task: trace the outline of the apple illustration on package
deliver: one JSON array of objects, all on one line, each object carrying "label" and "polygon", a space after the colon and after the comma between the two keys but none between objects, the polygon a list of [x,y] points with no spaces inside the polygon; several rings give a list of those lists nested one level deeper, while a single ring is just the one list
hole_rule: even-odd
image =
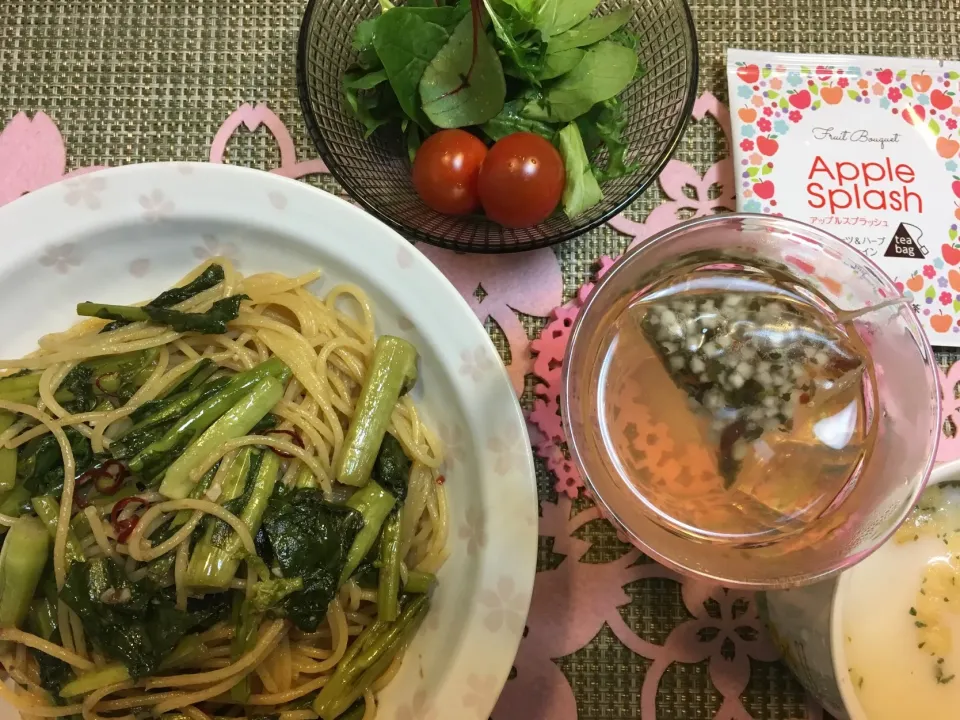
[{"label": "apple illustration on package", "polygon": [[[802,221],[841,238],[877,263],[904,293],[908,293],[933,344],[960,347],[960,285],[960,100],[960,63],[900,58],[784,54],[730,49],[727,54],[729,92],[739,109],[732,113],[734,162],[738,175],[738,210],[776,214]],[[848,291],[840,283],[836,293],[840,298]]]}]

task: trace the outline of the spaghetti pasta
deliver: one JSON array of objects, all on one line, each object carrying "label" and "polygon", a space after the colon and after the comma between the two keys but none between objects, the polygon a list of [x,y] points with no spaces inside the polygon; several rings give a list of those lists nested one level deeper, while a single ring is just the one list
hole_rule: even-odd
[{"label": "spaghetti pasta", "polygon": [[[351,709],[351,717],[376,718],[375,694],[397,673],[406,646],[429,605],[426,595],[376,591],[378,568],[394,567],[402,588],[417,570],[435,572],[443,561],[448,532],[439,443],[406,393],[415,378],[416,349],[401,339],[375,336],[373,306],[360,288],[341,284],[321,299],[308,290],[320,271],[289,278],[273,272],[244,276],[221,257],[192,270],[175,288],[144,304],[129,306],[82,303],[77,312],[91,316],[70,329],[40,338],[38,350],[21,359],[0,360],[0,446],[18,454],[15,492],[52,511],[32,518],[30,502],[0,508],[0,533],[7,533],[0,561],[0,661],[16,692],[0,683],[0,696],[31,718],[82,715],[85,720],[124,720],[176,711],[189,720],[276,714],[284,720],[330,720]],[[353,663],[384,670],[358,687]],[[344,457],[361,458],[366,477],[343,469]],[[392,525],[397,542],[378,541],[379,527]],[[17,553],[18,572],[3,573],[5,556]],[[387,362],[382,387],[370,368]],[[59,663],[59,686],[51,683],[50,663]]]}]

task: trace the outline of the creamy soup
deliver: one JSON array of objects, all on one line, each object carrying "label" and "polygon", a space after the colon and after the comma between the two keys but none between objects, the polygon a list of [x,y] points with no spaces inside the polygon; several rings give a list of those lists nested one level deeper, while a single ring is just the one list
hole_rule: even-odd
[{"label": "creamy soup", "polygon": [[957,720],[960,716],[960,610],[960,487],[951,484],[930,488],[892,540],[850,572],[842,613],[847,670],[868,720]]}]

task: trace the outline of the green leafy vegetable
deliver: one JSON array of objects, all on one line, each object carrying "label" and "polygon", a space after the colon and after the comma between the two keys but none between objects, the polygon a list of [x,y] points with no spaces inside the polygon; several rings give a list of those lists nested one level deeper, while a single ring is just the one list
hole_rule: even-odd
[{"label": "green leafy vegetable", "polygon": [[504,73],[523,79],[535,85],[539,85],[539,76],[546,52],[546,46],[542,41],[540,33],[529,25],[512,6],[504,2],[496,3],[496,0],[483,0],[484,6],[500,45],[498,52],[505,62]]},{"label": "green leafy vegetable", "polygon": [[626,159],[628,146],[624,138],[626,123],[622,110],[622,105],[616,97],[595,106],[585,115],[577,119],[577,125],[581,133],[587,153],[593,155],[601,147],[606,148],[607,158],[605,166],[593,162],[593,172],[599,183],[604,182],[631,174],[639,168],[639,162],[628,163]]},{"label": "green leafy vegetable", "polygon": [[527,101],[518,99],[506,103],[498,115],[482,125],[483,132],[492,140],[496,141],[516,132],[528,132],[533,133],[552,141],[556,133],[556,127],[547,123],[527,118],[522,115],[522,111]]},{"label": "green leafy vegetable", "polygon": [[[62,456],[58,442],[52,434],[46,434],[28,441],[19,451],[17,468],[18,484],[31,496],[50,495],[59,500],[63,490],[64,470]],[[64,430],[71,447],[75,460],[77,477],[93,467],[96,461],[89,440],[72,427],[67,426]]]},{"label": "green leafy vegetable", "polygon": [[[640,39],[638,35],[626,27],[622,27],[610,35],[608,39],[612,42],[620,44],[636,52],[640,45]],[[638,73],[642,73],[642,65],[638,69]]]},{"label": "green leafy vegetable", "polygon": [[402,445],[398,439],[388,432],[384,437],[377,455],[372,474],[373,479],[394,496],[398,502],[403,502],[407,494],[407,488],[412,463],[405,453]]},{"label": "green leafy vegetable", "polygon": [[372,89],[381,83],[387,81],[386,71],[383,68],[362,74],[350,73],[345,74],[344,86],[348,88],[360,90],[368,90]]},{"label": "green leafy vegetable", "polygon": [[201,600],[194,600],[186,612],[178,610],[169,592],[158,592],[153,584],[145,580],[135,582],[129,579],[119,565],[106,558],[96,558],[84,563],[74,563],[69,569],[60,597],[80,618],[86,634],[111,659],[122,662],[133,679],[153,674],[189,630],[209,628],[225,616],[229,600],[215,595]]},{"label": "green leafy vegetable", "polygon": [[587,18],[574,27],[551,38],[548,45],[548,54],[553,54],[576,48],[580,48],[592,45],[608,37],[627,23],[634,13],[634,6],[627,5],[608,15]]},{"label": "green leafy vegetable", "polygon": [[112,305],[87,302],[78,304],[77,311],[78,315],[117,321],[133,322],[138,321],[145,321],[168,326],[178,332],[196,332],[206,334],[221,334],[226,332],[228,322],[237,318],[241,302],[248,298],[244,295],[235,295],[214,302],[210,309],[201,313],[189,313],[151,305],[141,307]]},{"label": "green leafy vegetable", "polygon": [[505,0],[517,8],[526,10],[526,15],[533,18],[534,23],[546,37],[557,35],[573,27],[589,17],[599,4],[599,0]]},{"label": "green leafy vegetable", "polygon": [[[394,92],[388,85],[380,84],[371,91],[363,92],[348,86],[344,88],[345,99],[354,115],[365,127],[365,137],[369,137],[379,128],[395,120],[405,117]],[[344,78],[358,77],[365,71],[348,71]]]},{"label": "green leafy vegetable", "polygon": [[420,108],[419,86],[424,72],[433,59],[448,42],[454,29],[464,16],[466,8],[460,6],[427,8],[401,7],[385,13],[377,20],[373,41],[374,48],[382,63],[396,98],[405,114],[423,126],[428,127],[427,120]]},{"label": "green leafy vegetable", "polygon": [[585,51],[576,47],[570,49],[552,52],[546,56],[544,64],[538,76],[540,80],[550,80],[561,76],[569,72],[578,65],[583,58]]},{"label": "green leafy vegetable", "polygon": [[98,402],[93,385],[95,379],[92,368],[82,365],[77,365],[64,377],[58,389],[64,390],[72,395],[73,399],[63,406],[74,413],[83,413],[92,411],[96,406]]},{"label": "green leafy vegetable", "polygon": [[218,264],[213,263],[208,266],[196,279],[183,286],[166,290],[148,303],[151,307],[169,308],[191,299],[203,291],[213,288],[224,280],[225,276],[223,268]]},{"label": "green leafy vegetable", "polygon": [[499,56],[482,28],[476,28],[475,17],[471,14],[461,20],[447,42],[433,58],[421,76],[419,87],[423,110],[431,122],[442,128],[453,128],[481,124],[496,116],[503,107],[506,93],[505,79]]},{"label": "green leafy vegetable", "polygon": [[559,150],[564,162],[566,177],[562,199],[564,210],[568,217],[575,218],[602,200],[602,192],[592,171],[577,124],[570,123],[559,132]]},{"label": "green leafy vegetable", "polygon": [[562,77],[548,89],[541,100],[532,101],[525,106],[524,115],[529,118],[550,122],[565,122],[573,120],[590,110],[592,106],[616,96],[626,88],[634,78],[638,63],[636,54],[624,46],[604,40],[587,50],[581,62],[570,72]]},{"label": "green leafy vegetable", "polygon": [[353,49],[359,54],[357,63],[361,69],[369,71],[383,67],[374,47],[374,42],[377,26],[378,17],[373,17],[360,22],[356,28],[352,42]]},{"label": "green leafy vegetable", "polygon": [[[66,704],[60,694],[63,687],[75,679],[74,673],[70,665],[39,650],[30,649],[30,653],[37,665],[40,685],[47,693],[52,702],[59,705]],[[61,640],[57,625],[57,614],[55,608],[55,584],[54,587],[54,602],[46,597],[37,597],[31,607],[27,622],[28,631],[48,641],[59,644]]]},{"label": "green leafy vegetable", "polygon": [[[215,264],[211,264],[196,278],[185,286],[165,291],[148,303],[148,305],[157,308],[169,308],[186,301],[204,291],[214,287],[223,281],[225,276],[222,266]],[[119,318],[102,329],[101,332],[108,332],[127,325],[131,321]]]},{"label": "green leafy vegetable", "polygon": [[324,617],[338,587],[338,582],[347,560],[348,552],[362,526],[363,519],[360,513],[348,507],[333,505],[325,502],[321,491],[309,489],[296,489],[281,496],[272,498],[263,519],[263,526],[272,557],[285,579],[300,578],[303,583],[303,589],[288,596],[283,603],[284,610],[297,627],[306,632],[314,631]]}]

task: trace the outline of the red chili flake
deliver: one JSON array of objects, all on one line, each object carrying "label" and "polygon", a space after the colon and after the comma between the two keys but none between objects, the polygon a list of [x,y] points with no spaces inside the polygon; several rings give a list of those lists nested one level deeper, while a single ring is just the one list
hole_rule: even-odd
[{"label": "red chili flake", "polygon": [[[265,432],[264,435],[277,434],[282,434],[290,436],[292,442],[300,448],[304,448],[304,444],[302,439],[296,431],[287,429],[272,429]],[[274,448],[273,451],[274,452],[281,457],[289,459],[294,457],[293,455],[284,451]]]},{"label": "red chili flake", "polygon": [[436,479],[436,484],[441,486],[445,484],[446,480],[444,475],[439,475]]},{"label": "red chili flake", "polygon": [[118,542],[123,543],[127,541],[139,522],[140,517],[135,515],[124,519],[120,519],[120,515],[127,506],[134,503],[142,505],[143,509],[147,509],[151,504],[145,500],[137,496],[132,496],[127,498],[122,499],[115,504],[111,513],[111,523],[117,535]]},{"label": "red chili flake", "polygon": [[129,473],[127,467],[121,462],[117,460],[109,460],[90,469],[79,476],[76,481],[77,487],[81,487],[93,480],[97,491],[104,495],[111,495],[117,492],[122,486]]},{"label": "red chili flake", "polygon": [[809,395],[807,393],[803,393],[799,396],[799,400],[800,404],[804,404],[804,405],[808,403],[810,399]]},{"label": "red chili flake", "polygon": [[117,535],[117,541],[120,543],[126,543],[139,522],[139,516],[134,516],[126,520],[120,521],[115,528]]}]

